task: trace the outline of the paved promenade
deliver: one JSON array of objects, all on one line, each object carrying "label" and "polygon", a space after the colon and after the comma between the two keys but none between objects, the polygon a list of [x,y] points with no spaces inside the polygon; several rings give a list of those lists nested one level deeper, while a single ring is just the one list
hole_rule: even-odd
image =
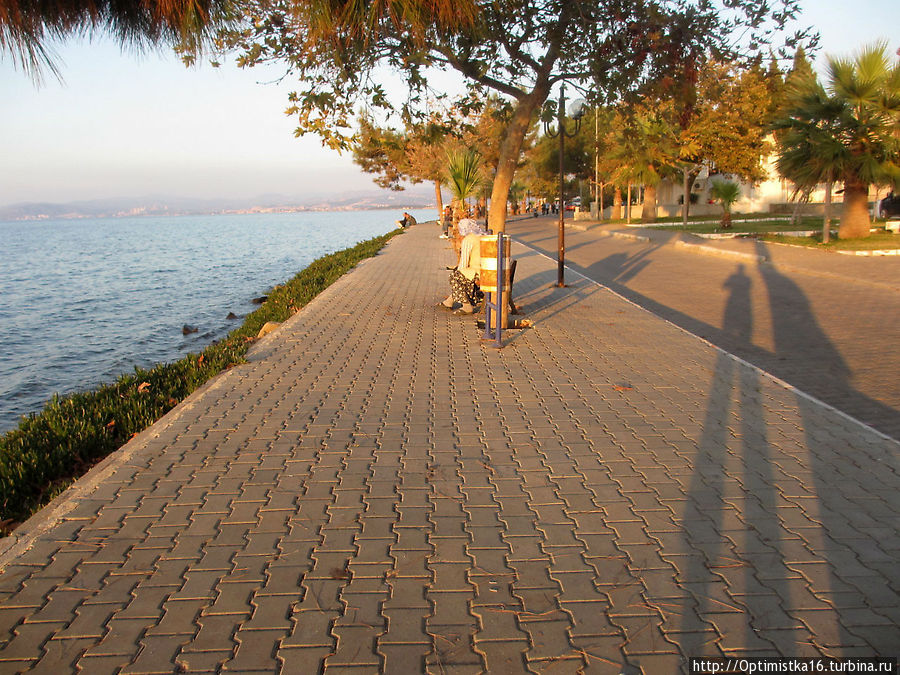
[{"label": "paved promenade", "polygon": [[[568,227],[566,261],[573,268],[655,313],[895,438],[900,439],[900,293],[900,256],[866,258],[780,245],[757,240],[705,240],[689,234],[578,221],[575,225],[588,228],[585,232]],[[526,218],[509,224],[512,235],[556,258],[556,229],[549,219]]]},{"label": "paved promenade", "polygon": [[894,656],[900,651],[900,445],[804,395],[587,280],[570,273],[568,289],[555,289],[556,263],[517,244],[516,300],[535,327],[510,334],[502,351],[481,345],[473,320],[434,307],[445,292],[450,252],[434,225],[423,224],[394,239],[381,254],[349,273],[256,347],[250,364],[229,370],[137,438],[23,528],[0,556],[0,672],[166,673],[178,672],[305,673],[677,673],[689,656]]}]

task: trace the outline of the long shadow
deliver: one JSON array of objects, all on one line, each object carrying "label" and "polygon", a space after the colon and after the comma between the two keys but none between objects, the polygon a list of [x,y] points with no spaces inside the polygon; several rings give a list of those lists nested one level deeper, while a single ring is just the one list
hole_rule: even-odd
[{"label": "long shadow", "polygon": [[[789,593],[784,574],[772,573],[784,561],[784,532],[775,516],[779,498],[773,467],[773,449],[767,436],[765,407],[763,403],[758,370],[746,367],[727,353],[720,352],[717,357],[705,416],[684,504],[680,517],[688,563],[679,569],[682,585],[691,595],[682,599],[675,618],[664,604],[660,610],[668,624],[677,623],[679,644],[686,656],[713,655],[717,649],[728,656],[798,654],[790,646],[803,642],[802,626],[780,610],[779,598]],[[723,330],[739,341],[749,341],[753,325],[750,279],[742,266],[723,284],[729,293],[723,316]]]},{"label": "long shadow", "polygon": [[567,279],[567,286],[562,289],[556,287],[556,271],[535,272],[525,277],[521,274],[528,269],[527,258],[539,255],[532,252],[528,254],[516,256],[518,260],[517,275],[514,286],[514,302],[518,306],[523,317],[541,312],[540,321],[544,321],[600,291],[597,285],[579,278],[575,280]]},{"label": "long shadow", "polygon": [[[855,389],[852,384],[848,368],[837,350],[817,324],[810,324],[810,339],[807,341],[807,325],[801,317],[811,317],[810,304],[799,287],[769,264],[760,265],[758,269],[766,278],[766,287],[769,291],[773,317],[780,317],[783,326],[791,325],[793,329],[781,329],[774,352],[754,344],[748,339],[735,339],[734,334],[632,289],[627,284],[651,264],[650,256],[665,244],[655,242],[632,254],[615,253],[582,266],[567,258],[568,267],[602,284],[636,304],[665,319],[760,367],[764,370],[887,434],[900,439],[900,409],[893,408]],[[520,237],[513,232],[513,237],[554,258],[557,251],[546,250],[531,240],[528,234]],[[804,360],[811,352],[816,354],[820,368],[808,368]]]},{"label": "long shadow", "polygon": [[[805,623],[816,635],[816,641],[828,656],[839,656],[868,648],[883,656],[894,656],[900,641],[900,630],[895,621],[891,628],[877,627],[877,616],[889,622],[897,605],[900,570],[889,551],[898,541],[897,512],[900,483],[896,446],[843,419],[806,397],[796,396],[805,454],[784,471],[809,491],[808,495],[796,490],[785,495],[785,501],[796,504],[801,514],[811,521],[809,528],[803,521],[792,528],[812,554],[810,563],[788,565],[804,577],[816,599],[836,611],[828,622],[823,621],[824,613],[812,611],[805,605],[785,606],[788,612]],[[845,389],[852,390],[851,373],[820,326],[806,296],[794,282],[771,265],[761,270],[770,299],[776,352],[804,348],[821,355],[822,362]],[[860,622],[859,611],[872,611],[876,616]],[[824,564],[815,563],[815,557],[824,560]]]}]

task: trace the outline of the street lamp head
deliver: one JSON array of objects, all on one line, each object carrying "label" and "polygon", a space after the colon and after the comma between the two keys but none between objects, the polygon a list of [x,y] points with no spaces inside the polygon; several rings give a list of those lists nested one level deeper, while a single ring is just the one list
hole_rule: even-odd
[{"label": "street lamp head", "polygon": [[582,97],[571,102],[568,108],[568,115],[575,120],[581,120],[587,109],[586,101]]}]

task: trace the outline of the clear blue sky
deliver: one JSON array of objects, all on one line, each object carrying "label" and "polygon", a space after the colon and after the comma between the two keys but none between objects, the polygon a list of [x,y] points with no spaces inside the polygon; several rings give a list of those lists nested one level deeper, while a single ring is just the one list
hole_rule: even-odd
[{"label": "clear blue sky", "polygon": [[[125,54],[105,40],[67,42],[58,48],[65,83],[48,80],[38,87],[3,55],[0,65],[0,206],[23,201],[56,201],[152,195],[200,197],[251,197],[266,193],[294,195],[372,187],[371,178],[360,171],[348,157],[323,148],[316,137],[293,138],[294,121],[284,115],[290,84],[265,84],[276,75],[251,69],[242,71],[227,63],[219,70],[206,65],[187,70],[173,54],[155,51],[141,56]],[[805,12],[801,23],[816,25],[822,36],[821,53],[846,54],[875,39],[887,39],[893,53],[900,45],[900,0],[862,0],[852,3],[829,0],[804,0]]]}]

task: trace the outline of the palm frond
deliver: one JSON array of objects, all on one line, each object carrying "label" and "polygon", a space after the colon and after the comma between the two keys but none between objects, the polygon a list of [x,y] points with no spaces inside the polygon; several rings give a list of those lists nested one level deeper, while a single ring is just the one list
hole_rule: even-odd
[{"label": "palm frond", "polygon": [[737,183],[723,179],[711,180],[710,194],[714,200],[718,202],[722,206],[726,213],[730,212],[731,207],[740,197],[741,188]]},{"label": "palm frond", "polygon": [[162,44],[197,51],[207,42],[212,40],[214,29],[227,23],[232,0],[67,0],[58,2],[51,0],[1,0],[0,5],[0,53],[9,53],[15,65],[39,80],[46,71],[58,74],[55,56],[48,46],[50,41],[87,33],[102,32],[110,35],[124,47],[140,50],[151,45]]},{"label": "palm frond", "polygon": [[474,195],[477,188],[481,185],[482,179],[481,171],[482,159],[479,153],[471,148],[451,152],[448,156],[448,163],[447,174],[448,184],[455,198],[462,201]]}]

